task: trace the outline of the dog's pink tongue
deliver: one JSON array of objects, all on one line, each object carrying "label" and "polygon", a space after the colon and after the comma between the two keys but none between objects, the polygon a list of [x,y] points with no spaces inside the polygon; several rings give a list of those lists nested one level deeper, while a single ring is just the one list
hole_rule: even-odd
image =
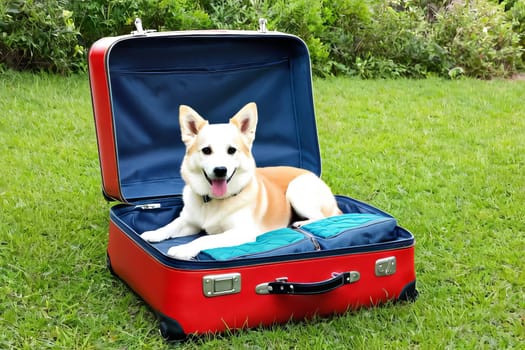
[{"label": "dog's pink tongue", "polygon": [[216,179],[211,181],[211,191],[213,196],[217,197],[221,197],[225,195],[227,190],[227,181],[224,179]]}]

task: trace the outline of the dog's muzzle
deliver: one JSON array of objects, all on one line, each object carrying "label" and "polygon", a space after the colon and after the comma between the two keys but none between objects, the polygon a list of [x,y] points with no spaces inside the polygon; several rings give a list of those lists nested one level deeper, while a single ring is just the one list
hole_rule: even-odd
[{"label": "dog's muzzle", "polygon": [[211,194],[215,197],[220,198],[224,197],[227,192],[227,185],[230,181],[236,172],[236,168],[232,173],[232,174],[229,178],[225,178],[227,174],[227,167],[215,167],[213,170],[213,176],[211,179],[203,169],[204,176],[209,183],[211,187]]},{"label": "dog's muzzle", "polygon": [[[203,173],[206,179],[211,186],[213,180],[220,180],[224,178],[227,174],[227,168],[225,167],[217,167],[213,169],[213,171],[214,179],[210,178],[205,170],[203,170]],[[236,172],[237,168],[232,173],[232,174],[229,178],[225,179],[225,180],[228,184]]]}]

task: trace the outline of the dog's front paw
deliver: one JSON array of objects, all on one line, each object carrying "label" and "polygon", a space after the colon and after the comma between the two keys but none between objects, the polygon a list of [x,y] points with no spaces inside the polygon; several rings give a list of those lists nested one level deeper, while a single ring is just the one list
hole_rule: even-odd
[{"label": "dog's front paw", "polygon": [[191,247],[192,246],[188,244],[185,244],[181,245],[172,247],[168,250],[167,255],[174,258],[182,260],[190,260],[199,254],[200,250],[197,250]]},{"label": "dog's front paw", "polygon": [[166,237],[162,232],[159,232],[159,230],[156,230],[152,231],[147,231],[141,234],[140,237],[149,242],[160,242],[170,237]]}]

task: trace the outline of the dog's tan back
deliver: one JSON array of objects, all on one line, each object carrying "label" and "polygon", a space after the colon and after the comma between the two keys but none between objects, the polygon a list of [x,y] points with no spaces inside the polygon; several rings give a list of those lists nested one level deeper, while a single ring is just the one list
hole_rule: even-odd
[{"label": "dog's tan back", "polygon": [[259,205],[257,207],[258,211],[255,215],[261,222],[261,226],[268,230],[284,227],[289,225],[293,214],[291,205],[286,197],[287,188],[291,181],[299,176],[308,173],[305,170],[291,167],[266,167],[266,168],[256,168],[256,175],[259,186],[256,200]]}]

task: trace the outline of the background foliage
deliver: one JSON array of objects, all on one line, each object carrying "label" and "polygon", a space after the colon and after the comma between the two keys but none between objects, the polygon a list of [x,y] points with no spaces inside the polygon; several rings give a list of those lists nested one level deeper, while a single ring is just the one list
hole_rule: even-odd
[{"label": "background foliage", "polygon": [[134,18],[141,17],[145,27],[158,30],[219,29],[257,29],[259,17],[267,17],[269,29],[296,34],[306,42],[311,52],[314,72],[318,75],[347,75],[365,78],[418,77],[434,75],[456,78],[464,75],[480,78],[506,77],[523,68],[523,51],[525,43],[525,0],[507,0],[500,4],[497,0],[394,0],[388,1],[370,0],[104,0],[5,0],[0,3],[0,69],[9,68],[50,71],[64,74],[86,69],[86,53],[91,44],[100,37],[125,34],[133,30]]}]

